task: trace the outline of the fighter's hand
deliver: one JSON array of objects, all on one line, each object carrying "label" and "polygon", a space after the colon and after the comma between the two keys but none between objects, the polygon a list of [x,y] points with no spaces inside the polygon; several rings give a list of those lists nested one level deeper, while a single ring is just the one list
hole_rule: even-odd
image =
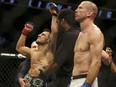
[{"label": "fighter's hand", "polygon": [[23,34],[27,36],[29,32],[31,32],[33,30],[34,26],[34,24],[30,22],[27,22],[24,26],[23,30],[22,31]]},{"label": "fighter's hand", "polygon": [[34,24],[30,22],[28,22],[24,25],[24,29],[28,30],[29,32],[33,30],[34,26]]},{"label": "fighter's hand", "polygon": [[91,84],[85,82],[81,87],[91,87]]},{"label": "fighter's hand", "polygon": [[106,47],[106,53],[110,56],[112,56],[112,49],[110,47]]},{"label": "fighter's hand", "polygon": [[46,81],[47,75],[46,77],[45,70],[43,69],[39,69],[40,73],[39,76],[42,80]]},{"label": "fighter's hand", "polygon": [[19,83],[21,87],[26,87],[26,79],[24,78],[19,78]]},{"label": "fighter's hand", "polygon": [[57,17],[58,12],[58,8],[56,4],[52,2],[50,2],[50,5],[49,10],[51,14],[52,15],[56,15]]}]

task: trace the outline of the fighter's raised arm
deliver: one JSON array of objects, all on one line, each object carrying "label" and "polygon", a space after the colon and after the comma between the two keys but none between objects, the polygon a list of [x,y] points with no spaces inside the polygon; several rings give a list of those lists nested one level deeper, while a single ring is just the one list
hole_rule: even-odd
[{"label": "fighter's raised arm", "polygon": [[55,47],[55,46],[58,34],[58,28],[57,19],[58,9],[56,4],[51,2],[50,1],[50,6],[49,11],[52,17],[51,24],[51,32],[50,37],[49,41],[50,39],[49,43],[49,47],[48,50],[50,48],[53,52]]},{"label": "fighter's raised arm", "polygon": [[30,48],[25,45],[26,38],[29,32],[33,30],[34,25],[30,22],[27,22],[24,26],[23,31],[22,29],[22,33],[18,41],[16,46],[16,50],[20,53],[26,56],[29,56],[30,58]]}]

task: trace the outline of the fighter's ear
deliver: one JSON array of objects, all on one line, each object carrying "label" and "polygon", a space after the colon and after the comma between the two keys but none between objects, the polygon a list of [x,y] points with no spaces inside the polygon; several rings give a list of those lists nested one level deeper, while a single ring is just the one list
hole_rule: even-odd
[{"label": "fighter's ear", "polygon": [[93,16],[93,11],[88,11],[87,15],[89,18],[92,14]]}]

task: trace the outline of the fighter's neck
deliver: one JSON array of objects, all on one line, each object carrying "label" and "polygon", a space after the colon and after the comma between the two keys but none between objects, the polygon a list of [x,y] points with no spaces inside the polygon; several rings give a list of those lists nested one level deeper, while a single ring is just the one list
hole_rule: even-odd
[{"label": "fighter's neck", "polygon": [[36,43],[38,47],[38,50],[44,50],[48,45],[48,43]]},{"label": "fighter's neck", "polygon": [[89,29],[90,27],[94,25],[93,21],[89,21],[85,20],[86,21],[80,22],[81,31],[85,31]]}]

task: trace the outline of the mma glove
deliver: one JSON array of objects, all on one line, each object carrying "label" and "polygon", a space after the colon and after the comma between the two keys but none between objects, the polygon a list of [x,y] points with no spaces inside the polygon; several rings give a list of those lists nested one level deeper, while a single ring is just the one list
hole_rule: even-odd
[{"label": "mma glove", "polygon": [[42,87],[46,87],[47,80],[47,76],[45,75],[45,71],[41,69],[39,69],[40,73],[39,75],[39,79],[41,79],[42,83],[43,86],[39,86]]},{"label": "mma glove", "polygon": [[85,82],[81,87],[91,87],[91,84]]},{"label": "mma glove", "polygon": [[58,8],[56,4],[52,2],[50,2],[50,8],[48,9],[52,10],[50,12],[52,16],[57,16],[58,12]]},{"label": "mma glove", "polygon": [[26,37],[28,34],[28,33],[32,31],[34,26],[34,24],[30,22],[27,22],[25,25],[25,26],[22,31],[22,35],[23,33]]},{"label": "mma glove", "polygon": [[39,78],[40,78],[44,81],[46,81],[47,77],[47,75],[46,75],[44,70],[40,69],[38,70],[40,71]]}]

